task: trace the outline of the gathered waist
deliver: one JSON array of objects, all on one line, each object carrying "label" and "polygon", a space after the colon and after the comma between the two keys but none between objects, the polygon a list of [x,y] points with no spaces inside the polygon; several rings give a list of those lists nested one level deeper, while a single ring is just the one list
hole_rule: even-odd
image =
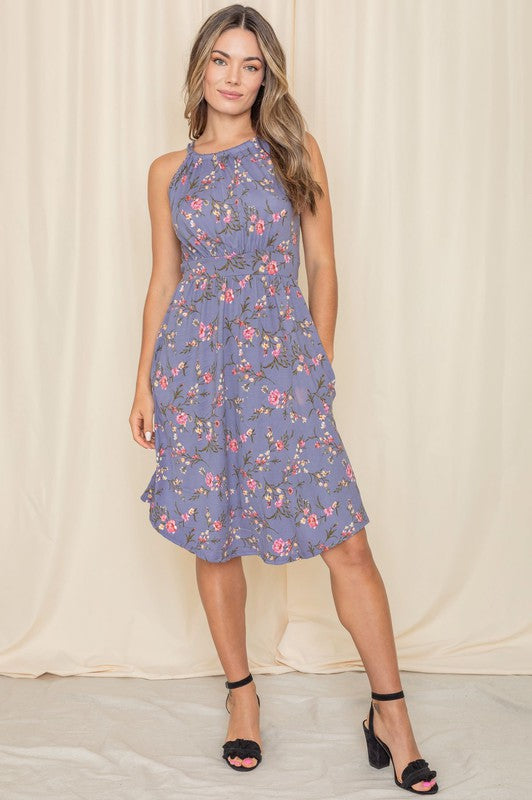
[{"label": "gathered waist", "polygon": [[299,262],[297,255],[291,252],[287,253],[261,251],[256,249],[251,251],[235,252],[218,255],[204,255],[184,253],[181,268],[184,277],[189,274],[198,276],[205,275],[233,275],[241,278],[248,275],[271,278],[279,277],[283,280],[289,279],[297,282]]}]

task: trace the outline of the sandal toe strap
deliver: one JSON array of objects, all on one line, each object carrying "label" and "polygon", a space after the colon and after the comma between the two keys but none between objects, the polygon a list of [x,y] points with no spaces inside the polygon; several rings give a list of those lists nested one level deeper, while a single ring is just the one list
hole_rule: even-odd
[{"label": "sandal toe strap", "polygon": [[230,758],[238,757],[242,759],[249,757],[258,759],[261,755],[261,751],[258,743],[252,740],[239,738],[225,742],[223,746],[223,758],[232,757]]},{"label": "sandal toe strap", "polygon": [[409,788],[414,784],[421,781],[429,781],[437,775],[436,771],[430,769],[426,759],[417,759],[410,762],[404,769],[401,776],[401,780],[403,788]]}]

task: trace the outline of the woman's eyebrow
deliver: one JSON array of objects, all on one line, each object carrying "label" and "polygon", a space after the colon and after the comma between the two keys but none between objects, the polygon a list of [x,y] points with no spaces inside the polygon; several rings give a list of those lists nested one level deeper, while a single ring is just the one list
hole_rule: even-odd
[{"label": "woman's eyebrow", "polygon": [[[264,62],[263,61],[260,57],[254,56],[248,56],[243,59],[243,61],[259,60],[262,64]],[[219,50],[212,50],[211,53],[217,52],[227,58],[230,58],[231,56],[223,51]]]}]

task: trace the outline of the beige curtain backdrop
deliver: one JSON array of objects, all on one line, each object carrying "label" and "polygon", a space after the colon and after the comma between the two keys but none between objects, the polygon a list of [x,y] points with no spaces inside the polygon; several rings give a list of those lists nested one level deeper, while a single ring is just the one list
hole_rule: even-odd
[{"label": "beige curtain backdrop", "polygon": [[[532,665],[530,566],[532,561],[531,444],[531,155],[532,3],[522,0],[263,0],[255,5],[271,22],[285,47],[291,89],[324,156],[332,195],[339,303],[335,341],[336,421],[353,465],[370,520],[366,532],[390,599],[400,669],[433,673],[530,674]],[[3,265],[1,303],[3,474],[0,671],[7,676],[36,677],[42,673],[167,678],[223,674],[196,587],[195,556],[165,540],[151,526],[140,496],[154,468],[154,454],[133,443],[128,424],[140,345],[142,309],[152,264],[146,185],[151,160],[188,142],[181,89],[191,41],[205,17],[224,3],[175,0],[4,0],[1,5],[0,40],[3,124],[0,128],[3,187],[1,212]],[[319,557],[276,567],[245,556],[249,657],[253,673],[336,672],[364,668],[350,637],[336,617],[326,565]],[[304,263],[298,281],[308,298]]]}]

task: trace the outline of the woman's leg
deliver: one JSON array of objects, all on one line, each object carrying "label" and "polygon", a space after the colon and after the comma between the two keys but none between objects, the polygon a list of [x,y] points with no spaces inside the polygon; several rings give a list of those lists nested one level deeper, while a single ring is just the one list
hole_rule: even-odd
[{"label": "woman's leg", "polygon": [[[247,586],[240,556],[223,563],[212,563],[196,556],[196,574],[199,593],[206,613],[211,635],[228,681],[236,681],[247,676],[250,672],[247,655],[246,640],[245,609]],[[259,708],[254,680],[245,685],[231,690],[227,705],[230,711],[230,718],[225,741],[239,738],[246,738],[254,740],[262,747],[259,723]],[[241,760],[241,758],[229,759],[236,765],[242,764],[246,767],[254,766],[257,760],[253,758]]]},{"label": "woman's leg", "polygon": [[[331,586],[336,609],[340,622],[350,633],[363,662],[372,690],[379,693],[397,692],[402,688],[398,665],[390,611],[384,583],[374,561],[364,528],[340,544],[321,554],[330,571]],[[415,741],[404,697],[394,700],[381,701],[372,700],[374,708],[374,727],[376,735],[388,745],[393,755],[397,777],[400,781],[403,768],[413,759],[422,758]],[[423,781],[412,785],[416,790],[427,791],[437,781],[434,779],[428,783]]]}]

